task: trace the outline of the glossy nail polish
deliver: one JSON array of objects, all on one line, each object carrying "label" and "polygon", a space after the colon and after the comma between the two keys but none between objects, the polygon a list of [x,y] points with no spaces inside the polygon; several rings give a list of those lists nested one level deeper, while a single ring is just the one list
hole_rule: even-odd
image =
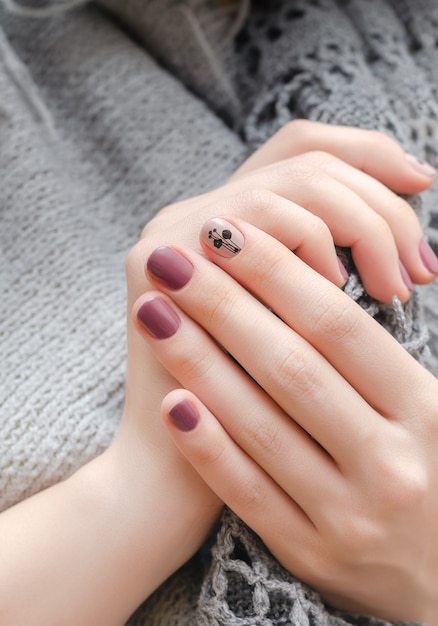
[{"label": "glossy nail polish", "polygon": [[414,291],[413,290],[413,284],[411,279],[405,267],[401,261],[399,259],[399,264],[400,272],[402,279],[404,283],[410,292]]},{"label": "glossy nail polish", "polygon": [[214,218],[205,223],[201,231],[200,239],[203,244],[221,256],[226,258],[230,258],[237,255],[243,247],[244,243],[244,236],[234,225],[221,218]]},{"label": "glossy nail polish", "polygon": [[147,262],[147,271],[151,276],[170,289],[175,290],[180,289],[186,285],[191,279],[193,272],[193,266],[187,259],[170,247],[164,246],[155,250],[150,256]]},{"label": "glossy nail polish", "polygon": [[189,401],[183,400],[174,406],[169,412],[169,416],[178,429],[184,431],[189,431],[194,429],[197,425],[199,421],[199,415],[196,409]]},{"label": "glossy nail polish", "polygon": [[171,309],[169,305],[158,297],[143,303],[136,314],[139,321],[149,332],[153,336],[158,339],[165,339],[170,337],[175,334],[180,326],[180,320],[177,314]]},{"label": "glossy nail polish", "polygon": [[438,259],[429,244],[425,240],[421,240],[419,247],[419,253],[421,258],[424,265],[428,271],[434,274],[438,274]]}]

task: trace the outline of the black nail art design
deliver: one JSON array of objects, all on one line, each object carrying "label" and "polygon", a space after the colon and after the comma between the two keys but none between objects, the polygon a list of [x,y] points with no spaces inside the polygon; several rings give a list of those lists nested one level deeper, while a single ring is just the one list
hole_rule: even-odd
[{"label": "black nail art design", "polygon": [[225,229],[221,231],[220,235],[216,228],[208,231],[208,237],[213,240],[213,244],[215,248],[219,249],[223,247],[225,248],[234,254],[236,254],[241,251],[241,247],[238,246],[232,239],[232,233],[229,229]]}]

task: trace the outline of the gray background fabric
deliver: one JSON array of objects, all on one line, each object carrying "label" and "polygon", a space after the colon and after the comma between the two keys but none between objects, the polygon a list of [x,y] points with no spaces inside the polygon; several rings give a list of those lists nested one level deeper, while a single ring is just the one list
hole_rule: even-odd
[{"label": "gray background fabric", "polygon": [[[295,0],[254,3],[250,15],[247,1],[221,8],[212,0],[102,0],[99,6],[93,4],[53,18],[28,19],[0,10],[0,289],[1,388],[0,393],[0,510],[61,479],[106,448],[115,432],[123,405],[125,350],[125,297],[124,258],[148,219],[167,203],[213,188],[225,180],[245,156],[288,120],[299,117],[379,129],[397,138],[407,150],[436,164],[438,6],[435,0],[406,1],[374,0]],[[257,539],[230,511],[225,512],[216,537],[139,610],[129,625],[200,625],[263,626],[358,623],[358,618],[330,613],[314,592],[291,577],[271,557]],[[435,316],[436,286],[418,290],[408,306],[385,307],[369,299],[350,265],[351,277],[346,291],[392,332],[405,347],[437,373],[438,334]],[[412,202],[426,226],[432,244],[438,246],[435,190]],[[430,332],[428,351],[423,307]]]}]

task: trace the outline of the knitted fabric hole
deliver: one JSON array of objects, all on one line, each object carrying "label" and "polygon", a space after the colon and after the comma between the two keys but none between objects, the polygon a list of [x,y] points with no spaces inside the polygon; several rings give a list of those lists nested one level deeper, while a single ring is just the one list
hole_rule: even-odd
[{"label": "knitted fabric hole", "polygon": [[274,590],[269,593],[269,603],[270,607],[265,617],[277,626],[290,626],[290,598],[288,597],[279,590]]},{"label": "knitted fabric hole", "polygon": [[246,547],[242,542],[239,537],[236,537],[234,541],[234,547],[233,551],[230,556],[230,559],[240,561],[245,563],[248,565],[252,564],[251,558]]},{"label": "knitted fabric hole", "polygon": [[305,11],[298,9],[292,9],[287,11],[286,10],[285,16],[286,20],[290,21],[302,18],[305,14]]},{"label": "knitted fabric hole", "polygon": [[257,615],[257,611],[254,606],[253,594],[254,590],[245,577],[240,573],[232,571],[228,573],[227,580],[228,583],[226,595],[226,601],[230,610],[238,618],[251,617]]}]

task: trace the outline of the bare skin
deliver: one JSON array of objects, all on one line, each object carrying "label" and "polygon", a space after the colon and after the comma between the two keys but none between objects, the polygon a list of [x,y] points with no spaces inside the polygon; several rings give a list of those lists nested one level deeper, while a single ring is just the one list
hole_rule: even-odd
[{"label": "bare skin", "polygon": [[[176,371],[173,362],[170,375],[138,332],[139,324],[130,311],[151,287],[143,272],[146,259],[158,245],[177,244],[201,251],[197,231],[207,219],[221,213],[248,221],[294,248],[296,261],[305,262],[324,275],[337,295],[345,280],[337,260],[333,242],[354,246],[357,263],[370,290],[385,301],[395,292],[404,301],[411,294],[400,272],[399,257],[413,282],[426,283],[436,276],[424,264],[418,249],[424,236],[412,211],[388,187],[396,180],[395,192],[414,193],[429,188],[434,176],[411,165],[400,146],[377,134],[350,129],[359,154],[361,141],[368,159],[358,167],[355,150],[345,156],[346,136],[342,131],[340,141],[320,124],[321,147],[314,142],[314,127],[291,125],[275,138],[279,149],[294,127],[300,139],[299,149],[290,140],[287,154],[276,155],[272,142],[264,157],[263,147],[257,154],[258,161],[241,170],[227,185],[206,195],[165,208],[145,229],[144,237],[127,259],[128,303],[128,361],[125,408],[118,433],[107,451],[65,481],[13,507],[0,515],[0,622],[6,626],[68,626],[72,624],[121,626],[144,598],[194,553],[205,539],[228,494],[216,494],[214,481],[198,472],[173,443],[159,417],[162,398],[180,386],[187,371]],[[340,192],[339,201],[329,206],[349,217],[359,234],[348,226],[349,218],[336,233],[338,218],[330,225],[323,222],[328,216],[324,199]],[[383,234],[379,241],[380,251],[373,253],[372,238],[377,223]],[[382,149],[387,156],[376,164],[371,155]],[[369,266],[366,253],[381,269],[378,275]],[[228,361],[224,363],[231,380],[235,368]],[[316,179],[321,182],[324,194],[314,191]],[[306,149],[305,132],[312,138]],[[392,219],[392,202],[398,219]],[[274,495],[278,490],[272,481]],[[385,216],[378,214],[385,207]]]}]

